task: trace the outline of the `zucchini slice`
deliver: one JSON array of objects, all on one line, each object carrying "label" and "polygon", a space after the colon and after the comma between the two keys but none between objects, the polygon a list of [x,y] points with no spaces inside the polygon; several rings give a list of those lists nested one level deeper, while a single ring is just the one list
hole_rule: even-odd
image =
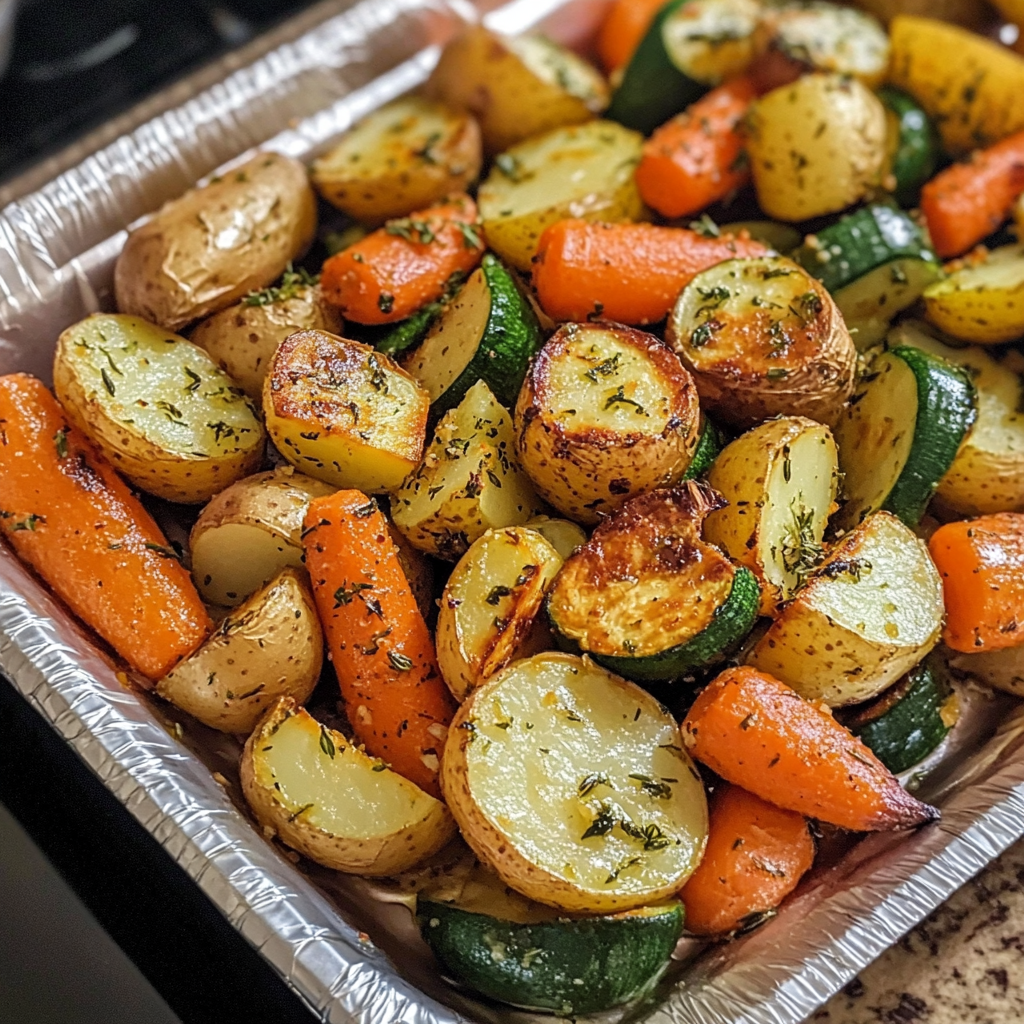
[{"label": "zucchini slice", "polygon": [[941,146],[935,127],[925,111],[909,94],[888,85],[878,90],[877,95],[886,108],[890,126],[890,158],[889,173],[893,178],[888,185],[899,205],[908,206],[916,202],[921,186],[934,176],[941,156]]},{"label": "zucchini slice", "polygon": [[683,905],[677,900],[613,915],[574,919],[519,896],[507,888],[496,875],[480,865],[469,876],[455,900],[440,900],[428,892],[417,897],[417,917],[423,936],[445,971],[484,995],[509,1004],[535,1010],[551,1010],[564,1015],[597,1013],[625,1003],[645,993],[663,972],[683,929]]},{"label": "zucchini slice", "polygon": [[539,516],[526,523],[527,528],[538,532],[558,553],[563,560],[567,558],[581,546],[587,542],[587,534],[579,525],[568,520],[543,516]]},{"label": "zucchini slice", "polygon": [[960,367],[916,348],[901,345],[877,356],[835,429],[843,475],[845,503],[837,519],[839,526],[850,529],[880,507],[892,512],[910,526],[916,526],[977,419],[977,394],[969,375]]},{"label": "zucchini slice", "polygon": [[720,430],[708,417],[702,415],[700,435],[692,460],[683,478],[684,480],[697,479],[707,474],[713,464],[725,446],[724,439]]},{"label": "zucchini slice", "polygon": [[760,5],[753,0],[670,0],[656,16],[625,70],[607,113],[608,118],[647,134],[692,103],[711,87],[745,70],[754,55],[754,35],[760,17]]},{"label": "zucchini slice", "polygon": [[720,234],[731,234],[737,236],[746,231],[752,239],[763,243],[782,255],[787,255],[800,246],[803,239],[802,233],[791,225],[769,220],[760,221],[741,221],[719,226]]},{"label": "zucchini slice", "polygon": [[744,568],[737,568],[715,547],[701,540],[702,520],[723,502],[709,486],[690,481],[676,489],[651,492],[634,499],[598,527],[590,541],[566,561],[548,597],[548,614],[557,635],[611,670],[639,681],[671,680],[696,667],[716,661],[735,647],[750,631],[757,616],[761,590],[754,575]]},{"label": "zucchini slice", "polygon": [[960,701],[942,672],[932,667],[929,659],[914,669],[867,707],[860,710],[844,724],[864,742],[893,774],[902,773],[925,759],[944,739],[958,719]]},{"label": "zucchini slice", "polygon": [[702,780],[681,745],[679,729],[671,714],[646,692],[585,659],[566,654],[548,653],[517,661],[484,683],[459,709],[449,728],[441,768],[442,790],[468,844],[513,889],[538,902],[572,912],[601,913],[641,908],[674,895],[698,865],[707,840],[707,805]]},{"label": "zucchini slice", "polygon": [[434,324],[421,345],[405,363],[405,369],[424,386],[430,396],[432,415],[441,415],[459,404],[473,385],[483,379],[500,403],[508,409],[515,404],[530,360],[543,344],[540,326],[533,309],[500,261],[491,254],[485,254],[481,265],[471,276],[457,296]]}]

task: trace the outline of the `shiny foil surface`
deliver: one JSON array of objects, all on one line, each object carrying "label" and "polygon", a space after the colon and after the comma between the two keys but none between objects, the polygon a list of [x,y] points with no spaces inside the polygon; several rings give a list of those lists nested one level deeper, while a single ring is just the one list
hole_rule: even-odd
[{"label": "shiny foil surface", "polygon": [[[607,0],[519,0],[509,3],[457,0],[328,0],[264,38],[147,101],[0,191],[0,373],[28,371],[49,381],[53,348],[62,329],[109,303],[113,265],[129,227],[196,182],[262,146],[308,161],[326,149],[353,121],[425,80],[444,41],[465,21],[482,17],[498,31],[513,33],[537,28],[570,45],[586,45],[607,8]],[[21,692],[323,1021],[374,1024],[445,1024],[546,1019],[477,999],[442,980],[415,927],[407,903],[378,885],[318,868],[266,841],[246,816],[237,783],[238,741],[200,726],[141,692],[4,546],[0,548],[0,666]],[[852,845],[825,838],[818,866],[773,920],[736,942],[704,949],[684,939],[666,976],[648,1000],[603,1018],[677,1024],[797,1024],[1024,832],[1024,718],[1013,700],[967,686],[963,691],[965,712],[917,794],[941,807],[943,820],[912,835],[874,835]]]}]

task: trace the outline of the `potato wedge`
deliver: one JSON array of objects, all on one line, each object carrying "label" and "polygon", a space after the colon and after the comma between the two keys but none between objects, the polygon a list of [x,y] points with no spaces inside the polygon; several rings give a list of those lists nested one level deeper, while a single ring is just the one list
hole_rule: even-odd
[{"label": "potato wedge", "polygon": [[445,805],[389,769],[386,764],[367,755],[338,732],[323,725],[285,696],[272,707],[245,744],[240,767],[242,788],[254,816],[265,831],[312,860],[334,870],[374,877],[406,870],[441,849],[455,835],[455,825]]},{"label": "potato wedge", "polygon": [[551,337],[530,367],[515,410],[516,442],[520,460],[541,496],[571,520],[592,525],[637,494],[678,483],[687,472],[700,436],[700,413],[693,379],[657,337],[628,327],[569,324]]},{"label": "potato wedge", "polygon": [[746,662],[786,683],[808,700],[823,701],[833,707],[866,701],[879,694],[923,659],[939,640],[944,613],[941,579],[924,543],[898,519],[885,511],[872,515],[834,547],[827,558],[798,592],[749,654]]},{"label": "potato wedge", "polygon": [[283,696],[302,706],[312,693],[320,677],[323,658],[323,638],[318,615],[304,573],[287,567],[235,612],[227,615],[200,648],[179,663],[157,684],[156,693],[211,728],[230,733],[249,735],[268,708]]},{"label": "potato wedge", "polygon": [[478,119],[487,154],[499,153],[524,139],[556,128],[588,122],[608,106],[609,90],[601,74],[575,54],[540,36],[505,37],[475,25],[447,44],[426,88],[426,92],[454,109],[467,111]]},{"label": "potato wedge", "polygon": [[458,407],[448,412],[437,426],[433,440],[419,468],[407,478],[393,496],[391,511],[395,526],[416,549],[452,562],[460,558],[473,542],[490,529],[522,525],[542,510],[542,504],[518,461],[510,416],[498,403],[483,380],[472,387]]},{"label": "potato wedge", "polygon": [[593,913],[639,907],[674,894],[697,866],[707,839],[707,810],[703,784],[682,748],[675,719],[646,692],[602,669],[589,660],[550,652],[516,662],[486,682],[462,705],[448,732],[441,773],[442,789],[467,843],[511,888],[539,902],[566,910]]},{"label": "potato wedge", "polygon": [[712,512],[704,522],[704,538],[722,548],[733,559],[753,570],[761,585],[761,614],[772,615],[782,603],[790,599],[822,557],[822,540],[838,491],[838,457],[836,444],[828,427],[800,417],[784,417],[769,421],[742,435],[719,454],[708,475],[708,483],[728,501],[727,507]]},{"label": "potato wedge", "polygon": [[375,111],[347,133],[340,142],[312,164],[312,183],[327,201],[357,221],[372,227],[436,204],[452,193],[465,191],[479,176],[482,160],[480,128],[472,116],[420,96],[405,96]]},{"label": "potato wedge", "polygon": [[822,284],[793,262],[778,256],[724,262],[700,274],[684,289],[669,317],[666,339],[695,379],[702,409],[739,428],[750,427],[773,415],[801,416],[832,425],[854,389],[857,352],[836,305]]},{"label": "potato wedge", "polygon": [[1024,245],[1011,245],[992,250],[980,263],[972,263],[930,286],[924,293],[926,317],[935,326],[956,338],[980,344],[996,344],[1024,337]]},{"label": "potato wedge", "polygon": [[542,607],[544,598],[563,560],[539,533],[529,528],[511,527],[486,533],[471,545],[454,570],[442,595],[435,639],[440,672],[453,696],[460,702],[518,655]]},{"label": "potato wedge", "polygon": [[95,314],[65,330],[58,341],[53,368],[55,392],[73,424],[86,434],[122,474],[143,491],[177,503],[201,503],[258,467],[264,453],[265,433],[243,391],[218,367],[204,350],[156,325],[126,314]]},{"label": "potato wedge", "polygon": [[175,331],[230,306],[248,294],[271,285],[285,270],[288,263],[302,255],[313,240],[316,227],[316,202],[303,165],[278,153],[261,152],[244,164],[166,204],[157,214],[131,233],[115,265],[114,284],[117,307],[122,312],[139,316]]},{"label": "potato wedge", "polygon": [[338,310],[324,301],[319,289],[307,275],[287,270],[280,285],[249,294],[240,302],[200,322],[190,334],[190,340],[207,351],[220,367],[232,377],[254,401],[261,402],[263,385],[273,356],[280,344],[290,335],[301,330],[319,330],[338,335],[344,330],[344,323]]},{"label": "potato wedge", "polygon": [[958,672],[968,673],[974,678],[995,689],[1020,697],[1024,697],[1024,645],[974,654],[950,652],[949,665]]},{"label": "potato wedge", "polygon": [[880,100],[858,80],[835,74],[811,74],[771,92],[754,104],[747,120],[749,134],[748,151],[760,206],[769,217],[785,221],[800,221],[842,210],[856,202],[880,181],[886,156],[887,126],[885,110]]},{"label": "potato wedge", "polygon": [[311,476],[342,488],[355,488],[368,493],[381,493],[397,488],[418,463],[423,451],[430,398],[414,379],[388,357],[363,344],[319,331],[304,331],[291,335],[275,352],[264,386],[263,407],[269,434],[286,460]]},{"label": "potato wedge", "polygon": [[609,223],[643,219],[644,208],[633,174],[642,156],[643,136],[612,122],[600,120],[576,127],[558,129],[533,137],[501,154],[478,192],[479,209],[488,243],[503,259],[523,272],[530,270],[541,233],[552,223],[570,217]]}]

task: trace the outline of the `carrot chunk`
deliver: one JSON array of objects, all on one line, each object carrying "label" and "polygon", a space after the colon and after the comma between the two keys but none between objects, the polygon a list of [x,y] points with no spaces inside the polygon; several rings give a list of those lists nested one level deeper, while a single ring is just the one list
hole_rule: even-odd
[{"label": "carrot chunk", "polygon": [[151,680],[158,680],[203,642],[212,625],[189,575],[155,522],[106,460],[77,429],[71,426],[53,395],[39,380],[23,373],[0,377],[0,530],[18,556],[38,573],[77,616],[99,634],[134,669]]},{"label": "carrot chunk", "polygon": [[643,200],[665,217],[682,217],[696,213],[744,185],[751,178],[740,125],[758,91],[748,78],[738,78],[713,90],[700,100],[656,130],[644,146],[642,159],[636,171],[636,181]]},{"label": "carrot chunk", "polygon": [[533,279],[543,310],[556,321],[583,321],[596,316],[634,326],[657,322],[666,317],[681,290],[699,273],[727,259],[764,255],[768,248],[745,235],[708,237],[688,229],[657,226],[643,223],[602,224],[578,220],[563,220],[548,227],[540,238]]},{"label": "carrot chunk", "polygon": [[913,798],[865,745],[832,717],[826,708],[803,700],[796,692],[773,677],[747,666],[726,669],[698,696],[682,726],[683,741],[693,756],[729,781],[779,807],[855,831],[885,831],[907,829],[939,818],[939,811]]},{"label": "carrot chunk", "polygon": [[964,522],[949,523],[936,531],[929,540],[929,550],[943,580],[946,618],[943,640],[952,649],[968,654],[1024,645],[1024,513],[999,513]]},{"label": "carrot chunk", "polygon": [[435,647],[399,561],[385,518],[373,500],[357,490],[346,490],[312,501],[306,514],[304,540],[306,560],[330,653],[354,735],[372,755],[387,761],[394,770],[436,797],[441,797],[438,781],[439,758],[455,706],[437,668]]},{"label": "carrot chunk", "polygon": [[453,274],[471,272],[480,261],[485,250],[476,205],[468,195],[456,195],[446,202],[405,218],[394,220],[326,261],[322,269],[321,286],[325,298],[340,309],[346,318],[362,324],[384,324],[404,320],[428,303],[441,297]]},{"label": "carrot chunk", "polygon": [[687,930],[699,935],[721,934],[737,929],[753,916],[776,908],[789,893],[793,891],[814,860],[815,846],[805,818],[801,814],[776,807],[737,786],[725,784],[716,789],[711,800],[708,843],[701,864],[680,893],[685,906]]},{"label": "carrot chunk", "polygon": [[659,10],[665,5],[666,0],[617,0],[602,26],[597,43],[598,56],[608,74],[628,64]]},{"label": "carrot chunk", "polygon": [[1024,131],[1005,139],[988,149],[974,153],[967,162],[955,164],[941,172],[923,187],[920,204],[937,254],[944,259],[964,254],[1001,226],[1011,213],[1015,201],[1024,191]]}]

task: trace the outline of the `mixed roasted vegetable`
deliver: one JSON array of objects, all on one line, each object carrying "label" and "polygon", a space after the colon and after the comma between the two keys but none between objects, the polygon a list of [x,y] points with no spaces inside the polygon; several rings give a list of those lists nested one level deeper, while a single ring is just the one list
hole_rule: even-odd
[{"label": "mixed roasted vegetable", "polygon": [[[617,0],[597,41],[602,70],[545,38],[505,38],[475,26],[449,43],[424,90],[375,112],[308,168],[263,151],[170,203],[130,235],[114,272],[117,309],[69,326],[56,343],[52,390],[28,375],[0,377],[0,529],[11,547],[150,690],[206,727],[242,737],[241,788],[261,832],[327,868],[386,879],[416,896],[421,931],[447,976],[499,1001],[566,1014],[597,1012],[639,997],[660,977],[681,934],[724,939],[758,925],[787,898],[816,860],[816,821],[850,833],[918,828],[940,816],[900,784],[955,728],[964,678],[1024,697],[1024,241],[1024,58],[991,38],[972,3],[945,0],[932,19],[901,13],[902,3]],[[166,539],[167,501],[192,511],[188,550]]]}]

